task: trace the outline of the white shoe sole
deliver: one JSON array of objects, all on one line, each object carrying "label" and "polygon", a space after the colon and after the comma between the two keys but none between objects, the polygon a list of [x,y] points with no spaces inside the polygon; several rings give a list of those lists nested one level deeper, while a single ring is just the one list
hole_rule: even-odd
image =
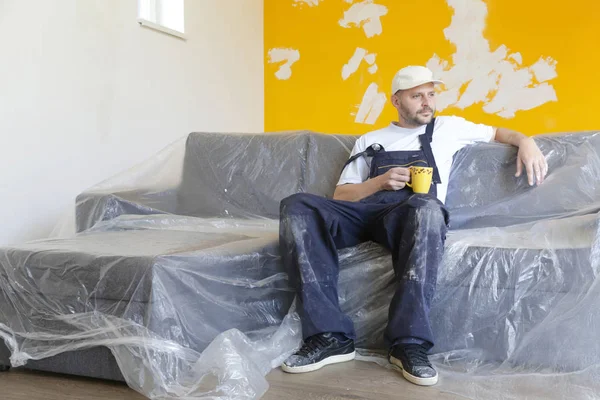
[{"label": "white shoe sole", "polygon": [[310,372],[318,370],[327,365],[349,361],[355,359],[355,351],[351,352],[353,353],[331,356],[320,361],[320,362],[308,365],[302,366],[292,367],[282,364],[281,368],[284,372],[291,373],[303,373]]},{"label": "white shoe sole", "polygon": [[403,369],[401,361],[390,355],[390,362],[401,370],[403,375],[405,379],[414,384],[421,386],[430,386],[435,385],[438,381],[438,373],[434,377],[426,378],[420,378],[412,375]]}]

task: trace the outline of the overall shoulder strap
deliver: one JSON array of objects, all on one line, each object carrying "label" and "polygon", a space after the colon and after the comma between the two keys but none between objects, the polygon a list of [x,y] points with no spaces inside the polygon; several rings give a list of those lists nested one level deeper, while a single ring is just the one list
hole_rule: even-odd
[{"label": "overall shoulder strap", "polygon": [[381,151],[385,151],[384,147],[378,143],[374,143],[365,150],[362,152],[356,154],[348,159],[342,168],[340,172],[340,176],[342,172],[343,172],[347,165],[354,161],[360,157],[371,157],[375,154]]},{"label": "overall shoulder strap", "polygon": [[431,144],[433,136],[433,132],[435,123],[435,118],[433,118],[431,122],[426,126],[426,130],[425,134],[419,136],[420,143],[428,163],[433,169],[433,182],[440,185],[441,181],[435,159],[432,151]]}]

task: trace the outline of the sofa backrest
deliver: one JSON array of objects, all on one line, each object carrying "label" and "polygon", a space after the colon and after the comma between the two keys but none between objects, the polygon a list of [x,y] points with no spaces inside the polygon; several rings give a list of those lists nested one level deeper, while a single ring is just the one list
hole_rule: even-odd
[{"label": "sofa backrest", "polygon": [[342,167],[349,157],[355,142],[359,136],[339,134],[324,134],[312,133],[308,135],[308,149],[306,166],[305,185],[305,192],[325,196],[331,198],[339,179]]},{"label": "sofa backrest", "polygon": [[[278,218],[280,200],[294,193],[306,192],[331,197],[341,169],[347,159],[358,136],[352,135],[328,135],[305,131],[254,134],[193,133],[189,135],[186,150],[182,183],[179,193],[178,214],[207,217],[222,216],[249,218],[256,217]],[[516,152],[515,147],[493,143],[478,144],[466,147],[455,155],[446,201],[451,213],[452,228],[470,228],[486,226],[505,226],[546,218],[593,212],[600,207],[600,186],[593,182],[600,174],[600,134],[596,132],[569,135],[544,135],[534,137],[549,162],[550,172],[546,182],[538,187],[530,187],[525,177],[515,178]]]},{"label": "sofa backrest", "polygon": [[291,194],[305,192],[323,195],[331,195],[335,186],[336,170],[350,152],[356,137],[352,136],[319,134],[307,131],[249,134],[193,133],[188,136],[184,161],[182,181],[178,197],[178,214],[205,217],[217,216],[250,218],[257,217],[278,218],[280,201]]},{"label": "sofa backrest", "polygon": [[600,186],[596,182],[600,174],[600,132],[583,132],[571,134],[540,135],[533,137],[549,164],[549,173],[544,183],[538,186],[529,186],[525,175],[515,178],[517,149],[511,146],[494,143],[479,144],[465,148],[455,155],[453,166],[451,173],[446,203],[451,212],[451,224],[454,229],[512,225],[529,222],[545,218],[558,218],[573,215],[581,215],[596,212],[600,209]]}]

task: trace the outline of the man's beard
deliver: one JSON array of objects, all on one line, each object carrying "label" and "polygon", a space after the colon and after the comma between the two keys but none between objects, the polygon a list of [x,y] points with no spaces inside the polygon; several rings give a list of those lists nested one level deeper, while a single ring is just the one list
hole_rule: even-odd
[{"label": "man's beard", "polygon": [[[434,115],[436,110],[426,107],[420,110],[415,113],[411,114],[402,105],[401,107],[402,111],[401,116],[407,125],[416,127],[424,125],[430,123]],[[426,116],[422,115],[427,112],[430,113]]]}]

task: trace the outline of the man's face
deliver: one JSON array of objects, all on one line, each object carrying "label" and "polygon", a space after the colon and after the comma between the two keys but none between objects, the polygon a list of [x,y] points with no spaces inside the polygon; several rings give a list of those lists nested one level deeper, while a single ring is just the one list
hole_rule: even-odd
[{"label": "man's face", "polygon": [[436,111],[436,94],[433,83],[429,83],[410,89],[399,91],[392,96],[392,102],[395,108],[398,110],[400,121],[405,127],[417,127],[428,124],[432,119]]}]

